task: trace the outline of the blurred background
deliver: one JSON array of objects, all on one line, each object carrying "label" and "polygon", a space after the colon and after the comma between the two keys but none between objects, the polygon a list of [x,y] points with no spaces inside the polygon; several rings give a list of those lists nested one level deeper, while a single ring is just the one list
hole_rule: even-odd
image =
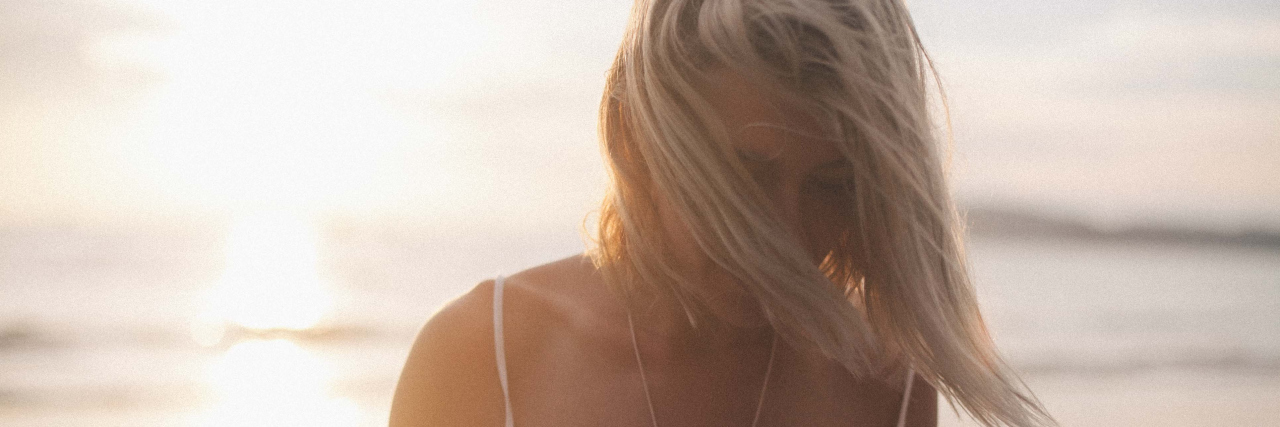
[{"label": "blurred background", "polygon": [[[594,133],[597,102],[631,4],[626,0],[350,0],[0,0],[0,425],[18,426],[384,426],[396,377],[419,326],[443,304],[480,281],[584,250],[583,227],[606,187]],[[949,94],[955,140],[950,170],[956,195],[971,222],[970,260],[985,314],[998,345],[1054,414],[1067,426],[1280,426],[1280,6],[1264,0],[1099,1],[917,0],[908,2]],[[942,405],[942,425],[973,425]]]}]

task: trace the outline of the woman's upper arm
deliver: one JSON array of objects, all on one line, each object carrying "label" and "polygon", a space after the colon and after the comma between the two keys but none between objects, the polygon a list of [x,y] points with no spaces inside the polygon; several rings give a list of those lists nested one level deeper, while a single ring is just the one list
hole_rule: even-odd
[{"label": "woman's upper arm", "polygon": [[414,343],[401,374],[391,406],[390,427],[469,425],[481,426],[485,425],[500,426],[504,421],[503,398],[497,374],[494,350],[492,316],[492,281],[477,285],[473,290],[445,306],[425,324]]}]

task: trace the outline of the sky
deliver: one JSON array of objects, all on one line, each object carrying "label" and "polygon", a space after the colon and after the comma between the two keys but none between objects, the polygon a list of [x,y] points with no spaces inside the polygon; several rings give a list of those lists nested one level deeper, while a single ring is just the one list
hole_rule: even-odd
[{"label": "sky", "polygon": [[[457,226],[578,227],[604,194],[605,178],[594,131],[599,97],[631,4],[620,0],[528,1],[369,1],[9,0],[0,3],[0,224],[87,223],[104,224],[216,220],[246,212],[287,211],[307,216]],[[1266,2],[1150,1],[930,1],[907,2],[942,78],[955,135],[950,173],[955,194],[965,205],[1023,209],[1080,217],[1105,225],[1152,221],[1222,228],[1261,227],[1280,230],[1280,72],[1280,7]]]}]

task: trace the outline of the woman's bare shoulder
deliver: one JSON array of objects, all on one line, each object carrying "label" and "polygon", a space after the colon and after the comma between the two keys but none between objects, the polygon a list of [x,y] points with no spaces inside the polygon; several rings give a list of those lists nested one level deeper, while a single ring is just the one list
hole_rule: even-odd
[{"label": "woman's bare shoulder", "polygon": [[496,370],[496,359],[494,352],[492,307],[494,282],[489,280],[476,285],[468,292],[445,305],[428,320],[419,333],[407,358],[398,383],[392,405],[390,423],[391,427],[429,425],[501,425],[503,413],[502,393]]},{"label": "woman's bare shoulder", "polygon": [[[605,287],[590,259],[582,254],[555,261],[525,270],[513,275],[506,280],[504,295],[504,316],[509,319],[505,326],[510,360],[514,359],[527,364],[539,364],[537,357],[551,357],[565,348],[549,349],[543,346],[554,342],[559,346],[584,344],[584,339],[589,340],[613,329],[611,319],[626,319],[621,313],[622,307]],[[578,347],[575,351],[589,351]]]},{"label": "woman's bare shoulder", "polygon": [[938,406],[936,389],[920,374],[915,374],[912,387],[909,394],[904,396],[908,401],[908,410],[905,425],[909,427],[937,427]]},{"label": "woman's bare shoulder", "polygon": [[[494,280],[486,280],[447,304],[428,320],[415,341],[403,369],[392,405],[391,426],[442,425],[501,425],[504,414],[501,386],[497,375],[494,339]],[[524,355],[537,353],[534,348],[547,339],[542,335],[570,330],[567,325],[582,317],[582,307],[591,307],[591,286],[587,283],[593,270],[584,256],[575,256],[528,269],[512,275],[504,281],[503,292],[504,332],[507,363],[528,362]]]},{"label": "woman's bare shoulder", "polygon": [[591,260],[586,255],[576,255],[527,269],[508,277],[506,286],[515,305],[538,317],[558,317],[579,315],[581,311],[609,307],[607,299],[611,298]]}]

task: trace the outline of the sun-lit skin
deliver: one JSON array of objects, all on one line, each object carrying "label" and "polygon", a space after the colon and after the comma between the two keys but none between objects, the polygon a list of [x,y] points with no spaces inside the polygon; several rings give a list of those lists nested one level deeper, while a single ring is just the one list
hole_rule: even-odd
[{"label": "sun-lit skin", "polygon": [[[523,426],[651,426],[628,329],[627,313],[619,297],[613,295],[589,259],[580,255],[520,272],[507,278],[504,295],[504,333],[515,424]],[[725,322],[691,329],[675,301],[659,300],[634,312],[638,342],[658,422],[662,426],[750,425],[769,357],[772,334],[755,303],[699,250],[679,216],[660,203],[658,209],[677,268],[723,294],[712,309]],[[843,158],[833,143],[812,133],[813,123],[739,76],[727,75],[705,93],[729,129],[738,130],[734,145],[767,195],[766,203],[782,217],[818,262],[832,247],[839,203],[836,183],[848,176]],[[502,425],[504,402],[494,367],[492,313],[492,282],[484,282],[437,313],[423,330],[405,365],[392,407],[391,426],[472,425]],[[880,426],[895,423],[902,395],[901,386],[854,378],[838,363],[780,341],[759,426]],[[907,426],[930,426],[936,424],[936,396],[932,387],[916,378]],[[797,132],[777,132],[777,128],[801,130]]]}]

